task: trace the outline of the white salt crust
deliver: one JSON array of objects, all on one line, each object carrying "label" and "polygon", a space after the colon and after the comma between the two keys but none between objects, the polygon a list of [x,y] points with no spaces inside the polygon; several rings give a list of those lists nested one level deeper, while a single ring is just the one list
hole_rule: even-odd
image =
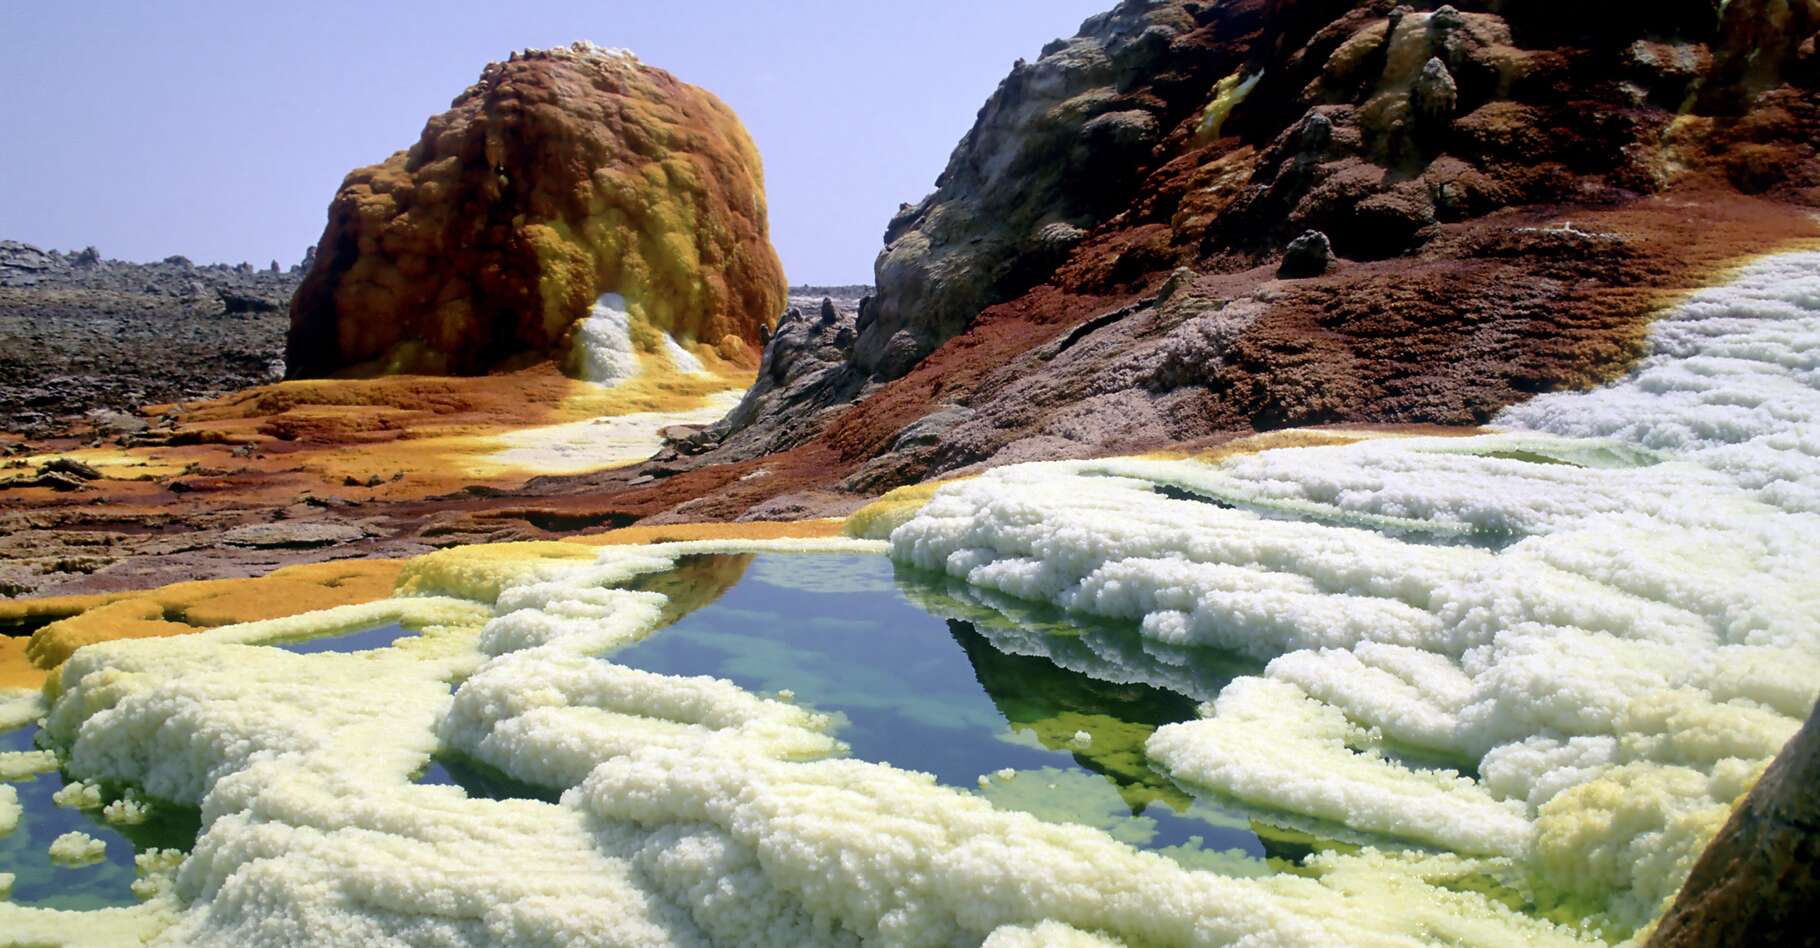
[{"label": "white salt crust", "polygon": [[587,314],[577,325],[575,343],[578,350],[582,380],[609,385],[629,380],[638,374],[639,363],[631,332],[631,317],[624,297],[616,292],[601,295]]},{"label": "white salt crust", "polygon": [[[1491,865],[1445,857],[1402,859],[1368,853],[1334,861],[1325,878],[1238,879],[1186,868],[1085,826],[1047,823],[890,766],[847,759],[822,715],[712,679],[658,676],[596,658],[652,632],[664,601],[658,594],[607,588],[691,553],[777,551],[883,553],[882,542],[815,540],[603,548],[595,562],[428,557],[413,564],[404,586],[431,595],[432,610],[459,614],[448,594],[465,593],[490,619],[440,626],[371,653],[298,655],[249,643],[293,637],[308,621],[251,634],[244,625],[175,639],[118,641],[83,648],[65,665],[48,726],[78,776],[137,784],[148,796],[201,805],[205,829],[168,890],[149,885],[150,903],[105,919],[134,937],[163,945],[397,944],[752,944],[756,945],[949,944],[1406,944],[1429,938],[1491,944],[1571,943],[1575,936],[1474,895],[1426,884],[1424,876],[1451,878]],[[459,751],[521,779],[569,789],[559,804],[469,799],[455,787],[412,784],[412,777],[435,751]],[[89,930],[67,915],[0,904],[0,928],[54,944]]]},{"label": "white salt crust", "polygon": [[[1657,915],[1739,796],[1808,714],[1820,689],[1820,403],[1820,254],[1796,252],[1744,268],[1729,285],[1699,292],[1653,327],[1650,356],[1626,380],[1595,392],[1545,396],[1500,415],[1504,432],[1468,438],[1376,438],[1342,446],[1276,449],[1212,464],[1131,459],[1020,465],[946,487],[891,537],[894,557],[990,591],[1140,624],[1152,678],[1174,648],[1219,647],[1269,662],[1263,677],[1237,679],[1195,721],[1159,729],[1147,749],[1177,780],[1211,794],[1447,850],[1507,858],[1542,896],[1596,907],[1595,921],[1622,935]],[[1476,767],[1479,779],[1407,767],[1381,752],[1403,749]],[[1161,486],[1186,490],[1211,502],[1159,496]]]},{"label": "white salt crust", "polygon": [[702,407],[671,412],[642,412],[601,417],[582,421],[520,429],[503,433],[496,438],[506,447],[487,456],[475,469],[476,474],[492,474],[501,469],[549,474],[570,474],[596,471],[643,461],[659,451],[665,443],[661,430],[672,425],[711,425],[740,403],[744,391],[735,389],[714,393],[703,399]]}]

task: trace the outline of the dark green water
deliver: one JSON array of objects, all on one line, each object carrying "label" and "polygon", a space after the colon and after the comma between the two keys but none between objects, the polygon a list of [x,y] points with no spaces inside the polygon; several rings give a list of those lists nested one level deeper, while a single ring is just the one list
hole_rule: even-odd
[{"label": "dark green water", "polygon": [[[66,784],[61,774],[55,771],[14,783],[23,812],[18,828],[0,837],[0,871],[16,874],[10,898],[15,904],[77,910],[137,904],[130,887],[136,877],[134,854],[150,848],[170,848],[189,851],[200,828],[200,811],[154,803],[145,823],[134,825],[114,825],[103,821],[100,809],[85,811],[55,805],[51,797]],[[55,865],[47,852],[52,841],[68,831],[80,831],[107,843],[106,859],[98,863],[72,868]],[[0,733],[0,752],[33,750],[37,727],[31,726]],[[111,800],[118,794],[109,794],[104,787],[103,800]]]},{"label": "dark green water", "polygon": [[561,791],[522,782],[486,764],[457,755],[440,755],[434,758],[415,782],[423,784],[459,786],[469,798],[494,800],[515,799],[529,799],[554,804],[560,799]]},{"label": "dark green water", "polygon": [[[895,566],[885,557],[775,554],[755,557],[744,575],[716,600],[605,660],[660,673],[721,677],[762,695],[791,691],[796,703],[841,717],[838,733],[854,757],[931,773],[943,784],[983,794],[997,804],[1048,819],[1096,825],[1139,847],[1163,850],[1187,863],[1213,865],[1272,855],[1244,816],[1193,801],[1148,763],[1142,745],[1158,726],[1195,717],[1196,697],[1141,683],[1107,681],[1059,666],[1048,658],[1002,652],[972,621],[935,615],[915,603],[941,597],[939,581]],[[1041,634],[1062,640],[1083,630],[1051,620]],[[1018,772],[1009,781],[993,775],[1005,767]]]}]

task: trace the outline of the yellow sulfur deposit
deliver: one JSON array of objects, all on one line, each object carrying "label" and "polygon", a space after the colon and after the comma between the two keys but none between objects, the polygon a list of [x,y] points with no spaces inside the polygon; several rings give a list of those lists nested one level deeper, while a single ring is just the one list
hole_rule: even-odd
[{"label": "yellow sulfur deposit", "polygon": [[278,617],[385,598],[389,595],[402,564],[383,561],[346,561],[285,567],[259,578],[178,583],[146,592],[44,598],[0,604],[0,624],[62,616],[36,630],[29,639],[0,639],[0,650],[17,641],[20,656],[0,651],[0,658],[13,658],[3,668],[13,668],[10,680],[21,686],[34,686],[43,679],[15,663],[23,656],[38,670],[56,667],[80,646],[113,639],[183,635],[205,628]]}]

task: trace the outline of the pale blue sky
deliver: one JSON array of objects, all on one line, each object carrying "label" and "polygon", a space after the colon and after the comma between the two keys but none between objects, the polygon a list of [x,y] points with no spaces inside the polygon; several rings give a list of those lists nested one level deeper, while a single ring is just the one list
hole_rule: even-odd
[{"label": "pale blue sky", "polygon": [[430,0],[284,3],[0,0],[0,236],[67,251],[94,243],[106,256],[145,260],[181,253],[199,261],[293,263],[320,234],[328,201],[345,172],[414,142],[424,122],[475,79],[483,64],[522,47],[561,45],[579,38],[626,48],[725,99],[743,118],[765,156],[773,237],[793,283],[868,281],[883,229],[899,203],[923,197],[987,96],[1018,57],[1033,58],[1052,37],[1073,35],[1082,19],[1113,4],[1110,0],[977,0],[742,2]]}]

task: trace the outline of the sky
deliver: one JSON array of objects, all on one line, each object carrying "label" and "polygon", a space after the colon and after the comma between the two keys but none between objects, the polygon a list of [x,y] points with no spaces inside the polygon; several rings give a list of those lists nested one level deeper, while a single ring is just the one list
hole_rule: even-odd
[{"label": "sky", "polygon": [[345,173],[414,143],[424,123],[476,79],[483,65],[521,48],[563,45],[578,39],[632,49],[644,60],[716,93],[741,116],[765,159],[772,236],[793,284],[869,282],[885,225],[900,204],[924,197],[980,107],[1017,58],[1034,59],[1049,39],[1073,35],[1084,18],[1113,5],[1111,0],[781,0],[771,3],[688,0],[493,2],[422,0],[287,3],[0,0],[0,237],[68,251],[94,244],[106,257],[148,261],[179,253],[202,262],[295,263],[321,234],[330,200]]}]

